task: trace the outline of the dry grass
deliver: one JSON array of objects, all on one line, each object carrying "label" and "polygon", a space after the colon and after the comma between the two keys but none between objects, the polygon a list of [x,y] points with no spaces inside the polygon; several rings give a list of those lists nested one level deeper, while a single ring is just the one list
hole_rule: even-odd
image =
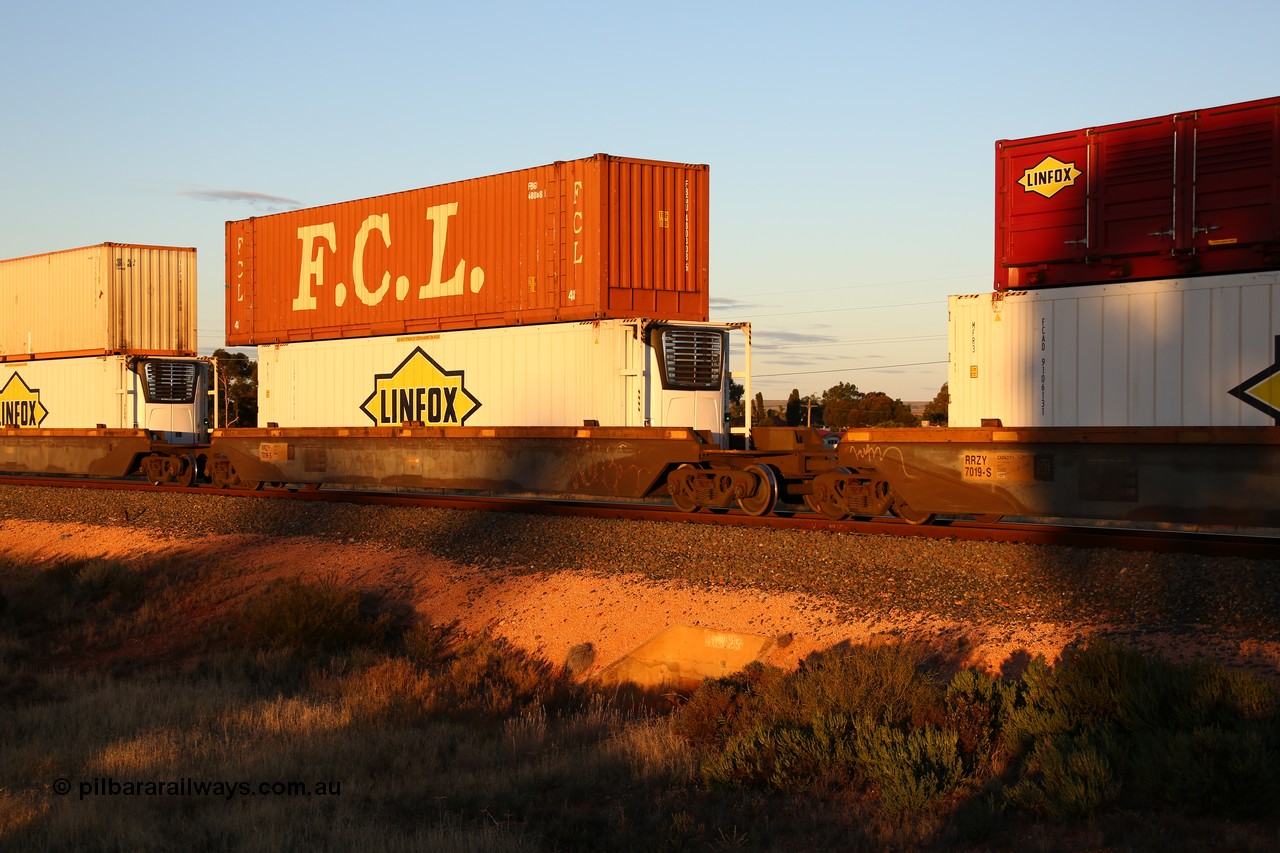
[{"label": "dry grass", "polygon": [[[1247,822],[1171,816],[1154,803],[1105,787],[1097,803],[1069,795],[1120,759],[1131,762],[1126,779],[1142,777],[1144,752],[1108,753],[1099,720],[1146,725],[1143,747],[1157,754],[1151,721],[1168,706],[1182,716],[1238,735],[1177,734],[1177,768],[1254,745],[1262,781],[1276,750],[1277,693],[1267,684],[1209,669],[1182,670],[1103,648],[1077,654],[1062,668],[1031,667],[1031,681],[1003,682],[966,672],[946,674],[916,646],[831,649],[794,674],[762,667],[703,687],[673,716],[647,696],[596,690],[488,635],[467,635],[454,625],[401,624],[360,595],[289,583],[222,599],[205,592],[199,567],[91,561],[43,568],[0,566],[0,805],[0,847],[38,851],[77,850],[654,850],[991,849],[1214,849],[1221,838],[1238,850],[1269,850],[1280,838],[1275,819]],[[182,608],[207,608],[217,628],[195,638],[181,636]],[[301,782],[304,790],[281,796],[258,786]],[[1229,767],[1215,767],[1222,778],[1239,783]],[[1032,812],[1068,822],[1038,822]]]}]

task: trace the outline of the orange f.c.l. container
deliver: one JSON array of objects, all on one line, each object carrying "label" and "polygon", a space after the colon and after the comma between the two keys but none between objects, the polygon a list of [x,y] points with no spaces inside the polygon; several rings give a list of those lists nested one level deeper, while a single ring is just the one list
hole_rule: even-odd
[{"label": "orange f.c.l. container", "polygon": [[601,155],[436,186],[230,222],[226,224],[227,345],[237,346],[544,323],[643,317],[664,320],[708,320],[708,167]]}]

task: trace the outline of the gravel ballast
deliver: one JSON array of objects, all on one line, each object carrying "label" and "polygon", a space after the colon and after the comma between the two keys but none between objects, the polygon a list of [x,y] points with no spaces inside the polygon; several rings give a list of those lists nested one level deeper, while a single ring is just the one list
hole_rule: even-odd
[{"label": "gravel ballast", "polygon": [[843,619],[885,613],[926,615],[962,624],[1006,626],[1047,623],[1065,626],[1108,625],[1118,634],[1221,635],[1233,644],[1280,641],[1280,561],[847,534],[421,508],[407,508],[131,491],[0,486],[0,519],[125,526],[165,536],[192,538],[240,534],[267,537],[309,537],[341,545],[358,544],[417,550],[459,564],[509,576],[567,570],[640,575],[658,583],[681,581],[703,587],[810,595]]}]

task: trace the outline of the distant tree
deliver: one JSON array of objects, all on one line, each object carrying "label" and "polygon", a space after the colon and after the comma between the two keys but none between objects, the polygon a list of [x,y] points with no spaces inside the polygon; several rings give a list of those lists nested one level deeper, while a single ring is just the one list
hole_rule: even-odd
[{"label": "distant tree", "polygon": [[910,407],[898,399],[891,398],[883,392],[871,392],[862,396],[852,409],[850,426],[863,427],[913,427],[919,425],[919,419],[911,412]]},{"label": "distant tree", "polygon": [[224,349],[217,349],[212,355],[217,361],[218,396],[221,407],[219,422],[221,426],[250,427],[257,426],[257,362],[242,353],[232,353]]},{"label": "distant tree", "polygon": [[801,398],[798,389],[793,389],[790,394],[787,401],[785,411],[785,424],[790,427],[795,427],[800,425],[803,419],[802,412]]},{"label": "distant tree", "polygon": [[762,422],[766,413],[762,391],[756,393],[754,403],[752,417],[752,423],[757,424]]},{"label": "distant tree", "polygon": [[936,396],[923,410],[923,418],[933,425],[940,426],[947,426],[949,419],[949,383],[944,382]]},{"label": "distant tree", "polygon": [[842,382],[826,390],[822,396],[823,416],[823,421],[828,428],[839,430],[853,425],[853,412],[857,404],[864,395],[854,384]]},{"label": "distant tree", "polygon": [[729,423],[741,423],[744,410],[743,399],[745,395],[745,389],[744,385],[733,381],[730,376],[728,387],[728,395],[726,416]]},{"label": "distant tree", "polygon": [[733,381],[732,376],[729,379],[729,404],[732,405],[736,404],[741,405],[745,392],[745,385]]}]

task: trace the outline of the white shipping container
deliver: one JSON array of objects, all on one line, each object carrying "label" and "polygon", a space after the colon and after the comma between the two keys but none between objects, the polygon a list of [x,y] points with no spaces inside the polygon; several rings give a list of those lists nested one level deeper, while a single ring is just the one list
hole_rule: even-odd
[{"label": "white shipping container", "polygon": [[0,426],[51,429],[145,429],[164,434],[165,439],[177,443],[200,442],[207,431],[203,416],[208,403],[206,363],[197,359],[139,358],[120,355],[105,356],[25,361],[18,363],[0,363]]},{"label": "white shipping container", "polygon": [[725,428],[724,419],[729,327],[723,324],[605,320],[594,322],[536,325],[259,346],[259,423],[290,427],[398,426],[404,422],[462,426],[581,426],[594,420],[601,426],[679,426],[712,431],[718,442]]},{"label": "white shipping container", "polygon": [[0,361],[22,360],[34,356],[66,356],[121,352],[193,356],[197,350],[196,249],[106,244],[0,261]]},{"label": "white shipping container", "polygon": [[979,426],[982,419],[998,418],[1007,426],[1225,426],[1273,424],[1273,418],[1231,393],[1277,361],[1277,337],[1280,333],[1280,272],[1091,285],[949,297],[949,424],[954,427]]}]

